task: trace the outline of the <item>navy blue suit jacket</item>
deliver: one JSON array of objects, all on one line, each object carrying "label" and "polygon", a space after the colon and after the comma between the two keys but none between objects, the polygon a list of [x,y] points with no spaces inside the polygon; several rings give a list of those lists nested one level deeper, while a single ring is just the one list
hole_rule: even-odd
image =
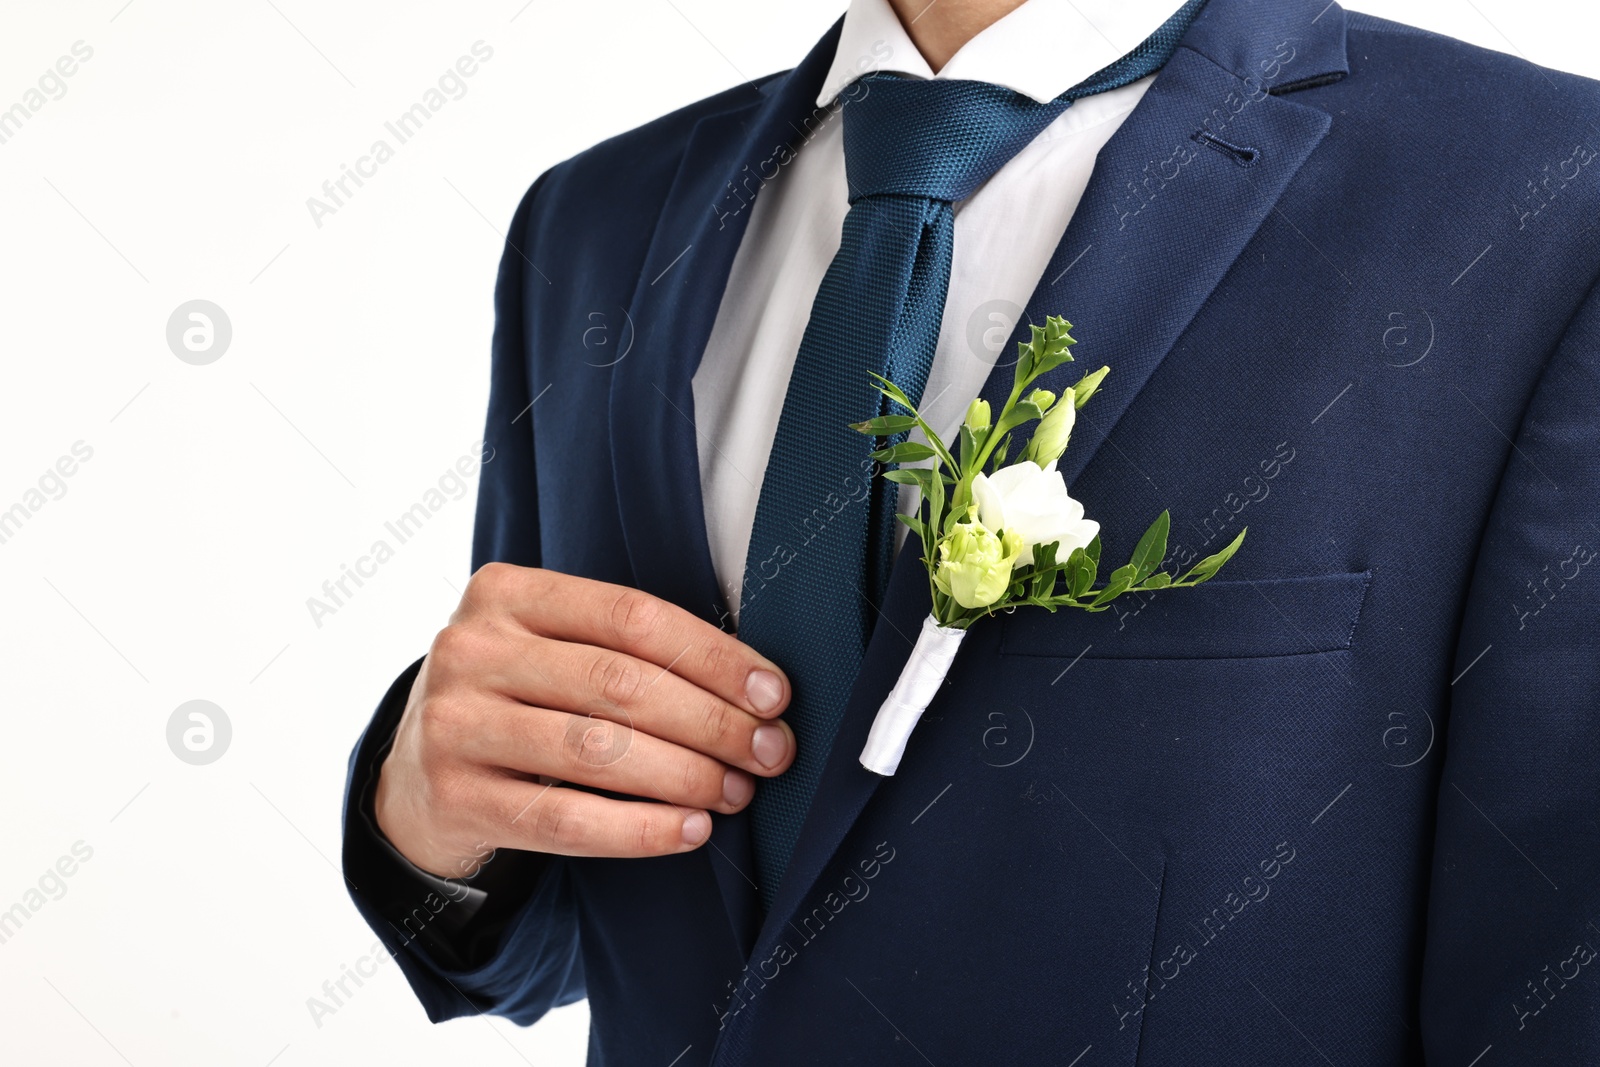
[{"label": "navy blue suit jacket", "polygon": [[[893,778],[877,778],[856,763],[872,714],[897,675],[928,603],[920,562],[903,552],[813,807],[771,913],[757,904],[747,815],[717,816],[710,846],[659,860],[551,859],[478,961],[452,968],[402,934],[366,888],[354,894],[434,1019],[487,1010],[525,1023],[586,994],[592,1010],[591,1064],[976,1064],[980,1063],[1460,1065],[1600,1063],[1600,564],[1600,91],[1593,82],[1314,0],[1211,0],[1141,102],[1100,154],[1089,187],[1026,311],[1077,322],[1078,360],[1053,386],[1106,362],[1113,373],[1081,416],[1063,471],[1120,560],[1155,513],[1170,508],[1177,566],[1251,528],[1243,550],[1216,582],[1095,613],[1023,611],[975,626]],[[754,197],[803,134],[837,38],[837,26],[794,71],[720,94],[593,148],[543,174],[517,209],[497,285],[492,394],[474,555],[640,587],[717,622],[725,612],[705,539],[690,385]],[[355,809],[403,705],[411,671],[397,682],[353,756],[347,861]],[[1004,399],[1005,367],[985,394]]]}]

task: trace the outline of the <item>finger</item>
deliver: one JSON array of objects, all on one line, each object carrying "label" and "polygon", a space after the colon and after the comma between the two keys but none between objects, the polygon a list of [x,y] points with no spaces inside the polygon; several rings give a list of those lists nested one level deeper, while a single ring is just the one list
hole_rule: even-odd
[{"label": "finger", "polygon": [[602,646],[653,663],[752,713],[768,718],[779,714],[790,700],[790,685],[780,669],[749,646],[677,606],[642,591],[545,570],[519,568],[505,579],[506,604],[513,617],[533,633],[570,642]]},{"label": "finger", "polygon": [[483,765],[507,769],[526,775],[539,775],[691,808],[704,808],[729,813],[739,810],[754,796],[754,778],[748,773],[703,754],[609,720],[538,708],[518,707],[507,713],[490,716],[464,744],[461,756]]},{"label": "finger", "polygon": [[[773,776],[786,770],[795,756],[794,732],[782,719],[767,721],[665,669],[618,651],[527,635],[511,637],[517,647],[477,669],[477,682],[524,704],[616,721],[758,775]],[[524,669],[527,663],[539,663],[538,672]]]},{"label": "finger", "polygon": [[712,823],[706,811],[659,802],[618,800],[560,786],[545,786],[506,778],[481,780],[484,792],[477,809],[485,814],[480,837],[494,847],[507,847],[570,856],[636,858],[692,851],[708,840]]}]

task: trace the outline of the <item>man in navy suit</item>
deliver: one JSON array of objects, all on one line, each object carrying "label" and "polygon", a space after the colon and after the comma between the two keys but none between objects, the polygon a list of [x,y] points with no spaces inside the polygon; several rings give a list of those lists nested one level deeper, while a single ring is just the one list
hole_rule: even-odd
[{"label": "man in navy suit", "polygon": [[[1319,0],[1067,4],[1051,0],[860,0],[794,70],[722,93],[592,148],[541,175],[516,211],[497,283],[493,377],[471,583],[427,655],[397,679],[351,757],[343,858],[355,899],[435,1020],[488,1010],[529,1024],[553,1006],[590,999],[592,1064],[1580,1064],[1600,1061],[1600,400],[1600,86]],[[871,639],[829,679],[735,638],[742,609],[796,595],[787,564],[815,538],[855,523],[883,484],[874,467],[815,485],[816,504],[791,545],[764,541],[762,483],[806,486],[809,450],[871,411],[825,410],[797,430],[789,386],[810,363],[813,301],[867,299],[822,284],[850,246],[862,138],[848,140],[853,108],[886,78],[983,82],[1007,108],[1057,108],[968,193],[934,208],[954,241],[942,311],[920,316],[932,354],[921,404],[942,431],[978,396],[1004,398],[1011,342],[1051,314],[1076,322],[1079,360],[1112,368],[1060,464],[1114,558],[1124,558],[1153,512],[1171,510],[1170,560],[1182,567],[1250,528],[1245,548],[1212,583],[1093,614],[1025,609],[975,625],[892,778],[865,771],[856,755],[930,605],[915,545],[859,596]],[[811,779],[792,825],[751,818],[751,805],[807,766]],[[848,695],[823,733],[808,695],[839,681]]]}]

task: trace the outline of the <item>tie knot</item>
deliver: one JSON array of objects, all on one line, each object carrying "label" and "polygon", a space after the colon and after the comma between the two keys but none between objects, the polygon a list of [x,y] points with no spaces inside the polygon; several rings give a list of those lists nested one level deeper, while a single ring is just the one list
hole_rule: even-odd
[{"label": "tie knot", "polygon": [[954,201],[968,197],[1077,99],[1123,86],[1159,70],[1171,56],[1206,0],[1187,0],[1171,18],[1131,51],[1049,102],[1041,103],[1009,89],[986,82],[945,79],[911,79],[887,73],[872,74],[857,80],[845,91],[844,146],[851,204],[866,196],[890,194]]},{"label": "tie knot", "polygon": [[1070,98],[1040,103],[1012,90],[986,82],[943,79],[914,79],[875,73],[856,81],[845,93],[843,138],[850,203],[866,196],[890,194],[954,201],[965,199],[1068,107]]}]

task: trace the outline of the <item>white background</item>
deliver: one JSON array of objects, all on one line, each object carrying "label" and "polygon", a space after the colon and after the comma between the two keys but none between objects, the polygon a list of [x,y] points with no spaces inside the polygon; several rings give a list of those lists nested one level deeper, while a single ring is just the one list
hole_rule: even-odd
[{"label": "white background", "polygon": [[[581,1064],[588,1013],[575,1004],[526,1029],[483,1017],[430,1027],[392,963],[317,1025],[306,1003],[374,944],[337,875],[340,802],[348,750],[392,676],[426,647],[467,577],[472,494],[451,501],[320,628],[305,605],[468,451],[480,433],[487,386],[492,287],[504,229],[520,196],[538,172],[593,142],[746,79],[793,65],[842,10],[844,0],[621,0],[315,4],[304,0],[104,0],[49,4],[4,0],[0,25],[0,110],[11,106],[79,40],[94,54],[0,151],[0,351],[0,512],[14,504],[79,440],[94,453],[0,550],[0,811],[0,912],[19,902],[79,840],[94,853],[0,950],[0,1059],[26,1064],[279,1065],[364,1063]],[[1548,0],[1369,0],[1361,9],[1600,78],[1600,18],[1590,6]],[[494,50],[465,88],[318,228],[305,203],[371,144],[479,39]],[[232,346],[212,365],[182,363],[166,346],[166,321],[178,305],[198,297],[220,304],[233,324]],[[226,755],[206,767],[184,764],[167,747],[168,716],[193,698],[221,705],[234,729]]]}]

